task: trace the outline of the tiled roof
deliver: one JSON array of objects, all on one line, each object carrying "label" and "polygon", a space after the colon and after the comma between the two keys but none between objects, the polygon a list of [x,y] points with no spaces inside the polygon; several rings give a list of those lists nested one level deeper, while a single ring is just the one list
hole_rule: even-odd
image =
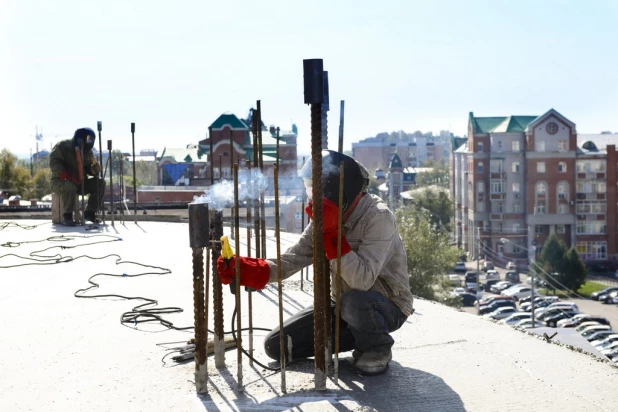
[{"label": "tiled roof", "polygon": [[389,166],[389,169],[398,168],[403,168],[401,160],[397,153],[392,156]]},{"label": "tiled roof", "polygon": [[238,118],[236,115],[230,113],[226,113],[219,116],[210,126],[214,130],[221,129],[226,125],[230,125],[232,129],[243,129],[247,130],[249,129],[247,125],[243,120]]},{"label": "tiled roof", "polygon": [[538,118],[538,116],[518,116],[496,117],[475,117],[471,111],[469,118],[473,128],[473,132],[476,134],[499,133],[516,132],[524,132],[528,124]]}]

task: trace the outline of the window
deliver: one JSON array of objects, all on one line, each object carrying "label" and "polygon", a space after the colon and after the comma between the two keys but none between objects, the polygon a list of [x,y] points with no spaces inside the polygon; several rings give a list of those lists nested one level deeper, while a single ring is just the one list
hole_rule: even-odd
[{"label": "window", "polygon": [[559,162],[558,165],[558,172],[562,173],[566,173],[567,171],[567,166],[566,162]]},{"label": "window", "polygon": [[514,253],[516,254],[521,252],[521,249],[519,245],[517,244],[512,244],[512,248],[513,252]]},{"label": "window", "polygon": [[578,221],[576,227],[576,234],[606,234],[606,225],[605,221]]},{"label": "window", "polygon": [[601,241],[577,241],[577,251],[582,259],[601,260],[607,259],[607,242]]},{"label": "window", "polygon": [[553,134],[557,133],[558,129],[558,125],[555,123],[552,122],[548,124],[547,123],[546,130],[548,133],[553,135]]},{"label": "window", "polygon": [[576,181],[576,189],[577,193],[606,193],[606,183],[603,181]]},{"label": "window", "polygon": [[490,183],[490,187],[491,193],[503,193],[504,191],[504,182],[501,180],[492,180]]},{"label": "window", "polygon": [[512,183],[512,191],[514,194],[519,195],[520,189],[520,183],[518,182],[514,182],[516,183]]},{"label": "window", "polygon": [[578,203],[576,207],[576,214],[606,214],[606,204],[599,202],[585,202],[583,203]]},{"label": "window", "polygon": [[485,210],[485,203],[482,201],[478,201],[477,204],[477,209],[476,211],[480,212],[484,212]]},{"label": "window", "polygon": [[558,214],[568,214],[568,205],[563,203],[558,205]]},{"label": "window", "polygon": [[566,226],[564,225],[557,225],[556,230],[557,234],[565,234],[566,232]]},{"label": "window", "polygon": [[568,199],[569,197],[569,188],[568,183],[563,181],[564,182],[559,182],[557,185],[557,194],[559,199]]},{"label": "window", "polygon": [[488,231],[490,226],[490,222],[486,220],[484,221],[483,222],[483,229],[484,231]]},{"label": "window", "polygon": [[515,152],[520,150],[519,141],[515,140],[517,141],[512,141],[512,151],[514,151]]},{"label": "window", "polygon": [[483,171],[483,162],[478,162],[477,167],[477,171],[478,173],[482,173]]},{"label": "window", "polygon": [[483,142],[478,142],[477,145],[477,152],[483,152]]},{"label": "window", "polygon": [[546,183],[542,182],[538,182],[536,185],[536,194],[542,195],[546,194],[547,190],[547,186]]},{"label": "window", "polygon": [[545,150],[545,141],[541,140],[539,140],[536,144],[536,151],[540,152],[544,152]]},{"label": "window", "polygon": [[546,206],[543,204],[537,204],[535,207],[535,214],[545,214],[546,212]]},{"label": "window", "polygon": [[519,234],[520,232],[520,224],[518,223],[513,223],[513,233],[515,234]]},{"label": "window", "polygon": [[543,234],[544,230],[543,232],[543,226],[539,225],[535,225],[535,234]]},{"label": "window", "polygon": [[538,163],[537,161],[537,173],[545,173],[545,162],[543,162],[539,161]]},{"label": "window", "polygon": [[517,202],[513,204],[513,212],[516,213],[520,213],[521,209],[521,207],[520,203]]},{"label": "window", "polygon": [[492,173],[499,173],[503,172],[503,168],[502,166],[503,164],[502,160],[491,160],[490,163],[490,169]]},{"label": "window", "polygon": [[512,172],[514,173],[518,173],[520,170],[520,163],[518,162],[513,162],[512,165]]},{"label": "window", "polygon": [[229,167],[226,167],[222,168],[222,177],[225,178],[230,178],[231,176],[231,169]]},{"label": "window", "polygon": [[478,183],[477,181],[477,193],[484,193],[484,183],[483,181],[479,181]]},{"label": "window", "polygon": [[295,212],[295,218],[298,219],[302,219],[302,213],[297,212],[296,214]]},{"label": "window", "polygon": [[558,140],[558,151],[567,151],[568,149],[567,144],[567,140]]},{"label": "window", "polygon": [[495,143],[497,143],[497,151],[502,151],[502,142],[503,141],[499,140]]},{"label": "window", "polygon": [[498,225],[498,232],[501,232],[499,233],[503,232],[503,224],[501,221]]},{"label": "window", "polygon": [[499,202],[498,204],[497,202],[497,212],[499,213],[503,213],[503,203]]},{"label": "window", "polygon": [[577,161],[576,168],[577,172],[596,172],[600,173],[605,171],[605,160],[590,160],[588,161]]}]

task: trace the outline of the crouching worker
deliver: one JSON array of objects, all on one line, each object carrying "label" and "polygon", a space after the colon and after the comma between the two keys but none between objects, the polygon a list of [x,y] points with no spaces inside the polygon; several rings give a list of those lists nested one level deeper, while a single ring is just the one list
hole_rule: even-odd
[{"label": "crouching worker", "polygon": [[[334,275],[336,270],[338,220],[339,162],[344,161],[344,187],[341,259],[342,269],[340,352],[353,351],[354,367],[360,373],[367,375],[377,375],[385,372],[392,357],[391,348],[395,342],[389,333],[396,331],[414,311],[412,294],[409,289],[406,254],[396,224],[394,215],[379,197],[367,194],[368,174],[365,168],[353,159],[337,152],[323,150],[323,197],[324,251],[329,262],[333,288],[333,299],[336,299]],[[287,319],[284,324],[285,344],[291,339],[291,359],[286,345],[286,355],[289,360],[314,356],[313,306]],[[287,278],[313,262],[312,235],[315,221],[311,220],[298,242],[281,255],[281,266],[282,278]],[[269,282],[277,282],[276,261],[241,257],[241,284],[259,290]],[[266,354],[274,360],[280,360],[279,327],[267,334],[265,345]],[[223,283],[229,284],[235,276],[234,265],[227,265],[221,257],[218,261],[218,270]],[[307,194],[312,196],[311,165],[310,159],[301,170]],[[305,211],[312,218],[312,201]],[[334,320],[335,303],[331,302]]]},{"label": "crouching worker", "polygon": [[77,226],[73,218],[76,195],[81,193],[82,180],[84,185],[84,194],[90,195],[84,214],[84,219],[89,222],[98,223],[95,213],[100,207],[100,203],[105,190],[105,181],[100,179],[98,175],[101,171],[101,166],[97,163],[92,150],[96,137],[95,132],[88,127],[76,130],[73,138],[61,141],[54,146],[50,155],[51,183],[52,191],[61,197],[63,208],[63,216],[62,223],[66,226]]}]

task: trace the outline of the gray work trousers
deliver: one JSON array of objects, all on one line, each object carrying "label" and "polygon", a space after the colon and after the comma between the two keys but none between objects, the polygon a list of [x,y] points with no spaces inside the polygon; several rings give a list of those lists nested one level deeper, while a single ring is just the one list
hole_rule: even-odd
[{"label": "gray work trousers", "polygon": [[[63,208],[62,213],[73,213],[76,195],[81,194],[81,184],[77,185],[70,180],[52,179],[51,184],[52,191],[61,197]],[[86,178],[84,182],[84,195],[90,195],[85,210],[95,212],[98,208],[99,203],[103,197],[105,189],[105,181],[96,177]],[[97,193],[97,180],[99,181],[98,185],[99,193]]]}]

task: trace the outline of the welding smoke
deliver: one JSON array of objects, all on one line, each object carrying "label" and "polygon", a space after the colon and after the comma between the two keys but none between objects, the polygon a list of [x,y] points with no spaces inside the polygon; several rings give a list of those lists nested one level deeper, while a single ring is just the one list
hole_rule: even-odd
[{"label": "welding smoke", "polygon": [[[199,196],[194,196],[192,203],[207,203],[210,209],[220,210],[226,207],[231,207],[234,203],[234,182],[230,180],[222,180],[222,181],[207,188],[203,194]],[[257,199],[260,193],[267,189],[268,185],[267,178],[257,169],[249,171],[245,169],[238,171],[238,180],[239,200],[243,201],[247,199]]]}]

